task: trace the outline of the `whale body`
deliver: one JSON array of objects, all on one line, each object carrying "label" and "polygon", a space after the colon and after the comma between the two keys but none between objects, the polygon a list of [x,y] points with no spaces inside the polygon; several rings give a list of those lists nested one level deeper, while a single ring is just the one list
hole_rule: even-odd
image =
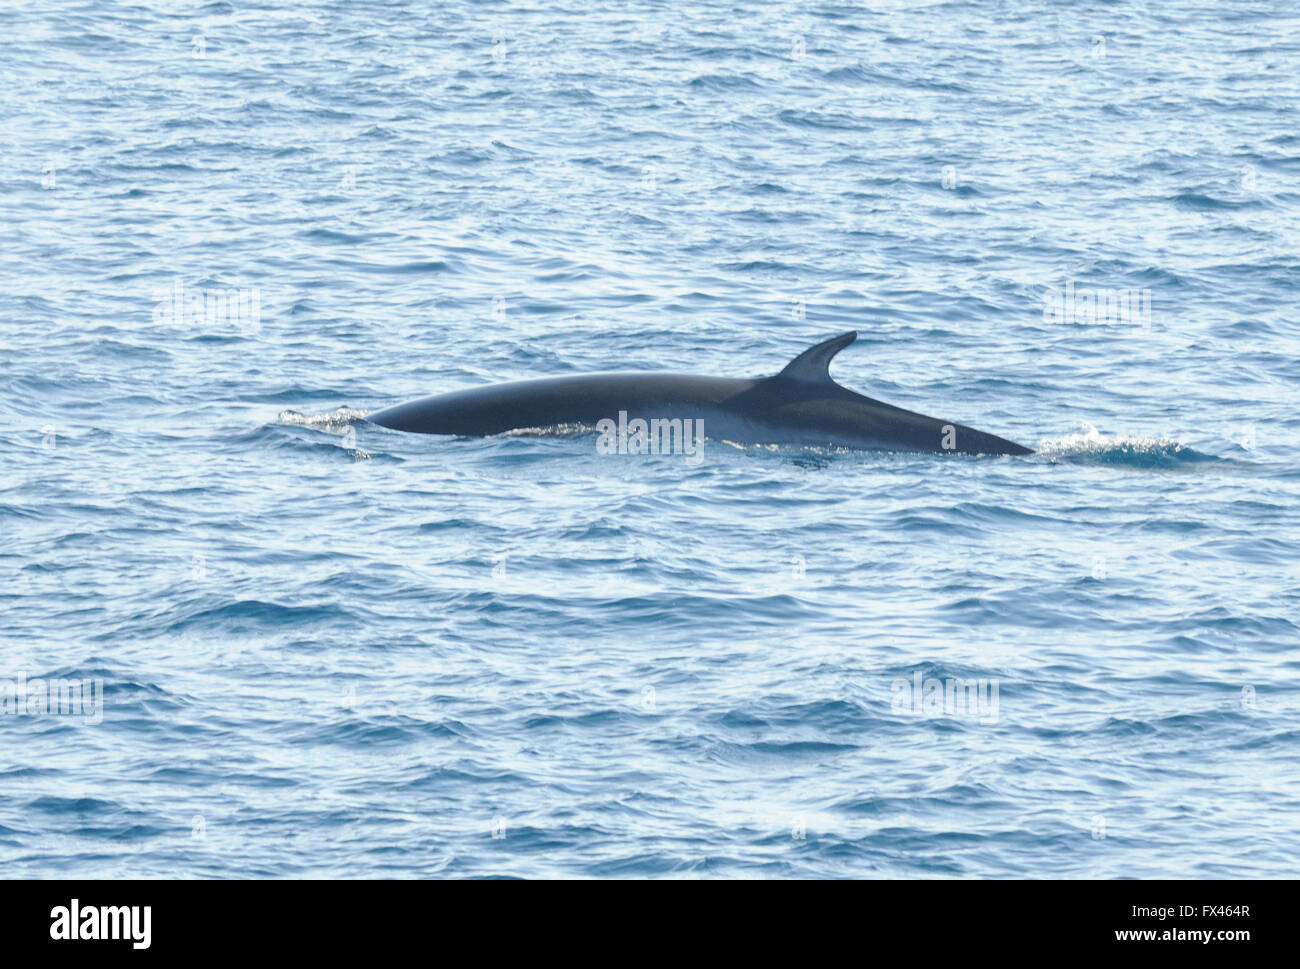
[{"label": "whale body", "polygon": [[1025,456],[1033,450],[1008,440],[955,422],[937,419],[871,399],[834,383],[829,374],[830,360],[858,337],[854,330],[810,347],[773,377],[731,378],[650,372],[613,372],[524,380],[464,389],[404,403],[370,414],[369,422],[396,430],[428,434],[476,436],[570,427],[591,428],[624,415],[645,420],[700,420],[708,438],[746,443],[789,444],[878,450]]}]

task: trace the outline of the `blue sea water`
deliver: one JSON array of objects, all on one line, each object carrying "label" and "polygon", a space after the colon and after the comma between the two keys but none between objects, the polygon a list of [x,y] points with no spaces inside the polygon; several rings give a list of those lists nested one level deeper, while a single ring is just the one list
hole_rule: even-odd
[{"label": "blue sea water", "polygon": [[[0,866],[9,877],[1278,877],[1294,875],[1300,847],[1300,328],[1300,19],[1289,2],[477,3],[53,3],[0,10],[0,226],[0,700]],[[743,376],[774,372],[807,345],[850,328],[862,334],[832,368],[846,387],[1035,446],[1033,458],[981,458],[708,444],[704,456],[599,456],[588,434],[462,440],[401,434],[364,423],[363,414],[413,397],[506,379],[628,368]],[[31,681],[87,683],[80,714],[43,709]],[[1083,291],[1114,290],[1150,315],[1089,312]],[[926,683],[981,684],[946,703]]]}]

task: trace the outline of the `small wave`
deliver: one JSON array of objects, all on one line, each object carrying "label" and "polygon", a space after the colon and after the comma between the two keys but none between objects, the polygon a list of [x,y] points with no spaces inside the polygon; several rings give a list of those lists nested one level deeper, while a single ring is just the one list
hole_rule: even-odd
[{"label": "small wave", "polygon": [[689,82],[690,87],[698,90],[724,92],[741,91],[756,91],[764,88],[761,80],[751,75],[741,74],[707,73],[696,77]]},{"label": "small wave", "polygon": [[1085,425],[1085,431],[1057,438],[1042,439],[1037,450],[1039,455],[1053,462],[1092,463],[1144,468],[1163,468],[1225,460],[1218,456],[1198,451],[1170,438],[1160,438],[1129,436],[1106,436],[1090,425]]},{"label": "small wave", "polygon": [[316,605],[290,605],[278,602],[253,599],[240,599],[202,609],[175,621],[167,631],[174,634],[194,629],[210,628],[224,631],[292,629],[301,629],[315,623],[327,624],[354,623],[359,620],[358,614],[334,604]]},{"label": "small wave", "polygon": [[1239,200],[1233,200],[1215,197],[1197,192],[1185,192],[1171,197],[1175,206],[1182,209],[1196,211],[1215,211],[1263,207],[1263,203],[1255,199]]}]

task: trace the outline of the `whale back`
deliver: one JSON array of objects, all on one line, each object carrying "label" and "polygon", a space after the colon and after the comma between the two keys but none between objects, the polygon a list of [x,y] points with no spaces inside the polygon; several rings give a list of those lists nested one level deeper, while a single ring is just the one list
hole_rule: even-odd
[{"label": "whale back", "polygon": [[748,379],[665,373],[616,372],[559,376],[473,387],[408,402],[369,415],[370,422],[396,430],[435,434],[483,436],[521,430],[597,426],[604,420],[621,420],[624,413],[641,419],[704,420],[709,436],[727,440],[860,447],[875,449],[1004,454],[1032,454],[1028,448],[954,422],[943,421],[870,398],[835,383],[828,372],[833,357],[858,338],[852,330],[806,349],[775,375]]}]

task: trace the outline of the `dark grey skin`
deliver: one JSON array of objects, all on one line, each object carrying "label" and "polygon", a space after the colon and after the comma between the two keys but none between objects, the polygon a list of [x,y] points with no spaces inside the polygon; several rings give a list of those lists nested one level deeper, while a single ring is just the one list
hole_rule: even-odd
[{"label": "dark grey skin", "polygon": [[774,377],[728,378],[643,372],[601,373],[510,382],[450,392],[391,407],[368,416],[372,423],[401,431],[464,436],[487,436],[509,432],[579,426],[593,429],[602,418],[617,421],[621,410],[631,419],[701,419],[707,437],[741,442],[843,447],[877,450],[1024,456],[1033,450],[987,432],[912,412],[857,394],[831,381],[828,367],[833,356],[856,339],[857,332],[849,332],[809,348]]}]

